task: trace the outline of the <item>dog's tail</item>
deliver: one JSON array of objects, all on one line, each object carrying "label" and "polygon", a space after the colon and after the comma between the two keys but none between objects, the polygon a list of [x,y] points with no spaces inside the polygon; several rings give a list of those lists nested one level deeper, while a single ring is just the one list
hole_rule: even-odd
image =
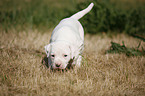
[{"label": "dog's tail", "polygon": [[71,18],[73,18],[79,20],[81,18],[91,10],[94,5],[92,2],[87,8],[83,10],[78,12],[70,17]]}]

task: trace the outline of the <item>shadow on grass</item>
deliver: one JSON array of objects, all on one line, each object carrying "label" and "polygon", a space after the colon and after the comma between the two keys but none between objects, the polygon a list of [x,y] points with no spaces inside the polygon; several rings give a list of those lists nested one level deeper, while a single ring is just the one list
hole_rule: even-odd
[{"label": "shadow on grass", "polygon": [[46,66],[47,68],[51,68],[50,67],[48,63],[48,59],[47,56],[44,56],[42,60],[42,64]]}]

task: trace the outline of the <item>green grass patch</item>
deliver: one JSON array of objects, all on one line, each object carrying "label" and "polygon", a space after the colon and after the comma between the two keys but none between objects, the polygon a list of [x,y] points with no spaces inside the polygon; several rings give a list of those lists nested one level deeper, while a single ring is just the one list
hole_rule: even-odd
[{"label": "green grass patch", "polygon": [[120,44],[113,42],[111,42],[111,46],[109,50],[106,51],[106,53],[123,53],[127,55],[128,56],[144,56],[145,55],[145,51],[142,46],[142,50],[139,50],[141,43],[139,43],[139,45],[135,48],[129,48],[125,46],[124,41],[123,41],[121,46]]}]

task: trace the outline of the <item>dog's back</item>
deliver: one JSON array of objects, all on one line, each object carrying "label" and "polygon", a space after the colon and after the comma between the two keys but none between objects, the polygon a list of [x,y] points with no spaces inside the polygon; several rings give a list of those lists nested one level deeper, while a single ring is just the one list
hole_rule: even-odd
[{"label": "dog's back", "polygon": [[66,18],[60,21],[60,22],[55,28],[52,33],[50,41],[50,43],[53,42],[63,40],[63,41],[67,41],[71,43],[72,42],[76,42],[77,40],[80,41],[79,39],[81,39],[83,42],[84,38],[84,32],[83,28],[81,24],[78,20],[81,18],[91,10],[94,4],[92,2],[87,8],[81,11],[80,11],[68,18]]}]

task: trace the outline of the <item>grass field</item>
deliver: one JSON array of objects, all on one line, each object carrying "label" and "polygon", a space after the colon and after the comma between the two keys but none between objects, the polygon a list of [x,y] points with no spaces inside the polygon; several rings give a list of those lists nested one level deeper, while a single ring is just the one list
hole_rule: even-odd
[{"label": "grass field", "polygon": [[[49,70],[45,64],[44,60],[46,56],[44,52],[44,46],[48,43],[51,34],[51,30],[43,33],[36,30],[27,30],[26,32],[20,31],[22,32],[15,32],[15,30],[12,30],[8,32],[0,32],[0,87],[0,96],[28,96],[32,95],[39,96],[94,96],[144,96],[145,92],[145,57],[143,56],[132,57],[128,57],[124,54],[105,54],[105,52],[110,46],[110,42],[113,41],[121,44],[122,41],[125,41],[126,46],[131,47],[136,47],[140,41],[140,40],[133,38],[123,34],[121,34],[110,37],[106,35],[93,35],[93,36],[86,34],[85,39],[85,49],[83,55],[84,57],[81,68],[77,69],[70,70],[62,72],[60,71],[52,72],[54,71]],[[141,46],[145,47],[145,42],[141,42]]]}]

